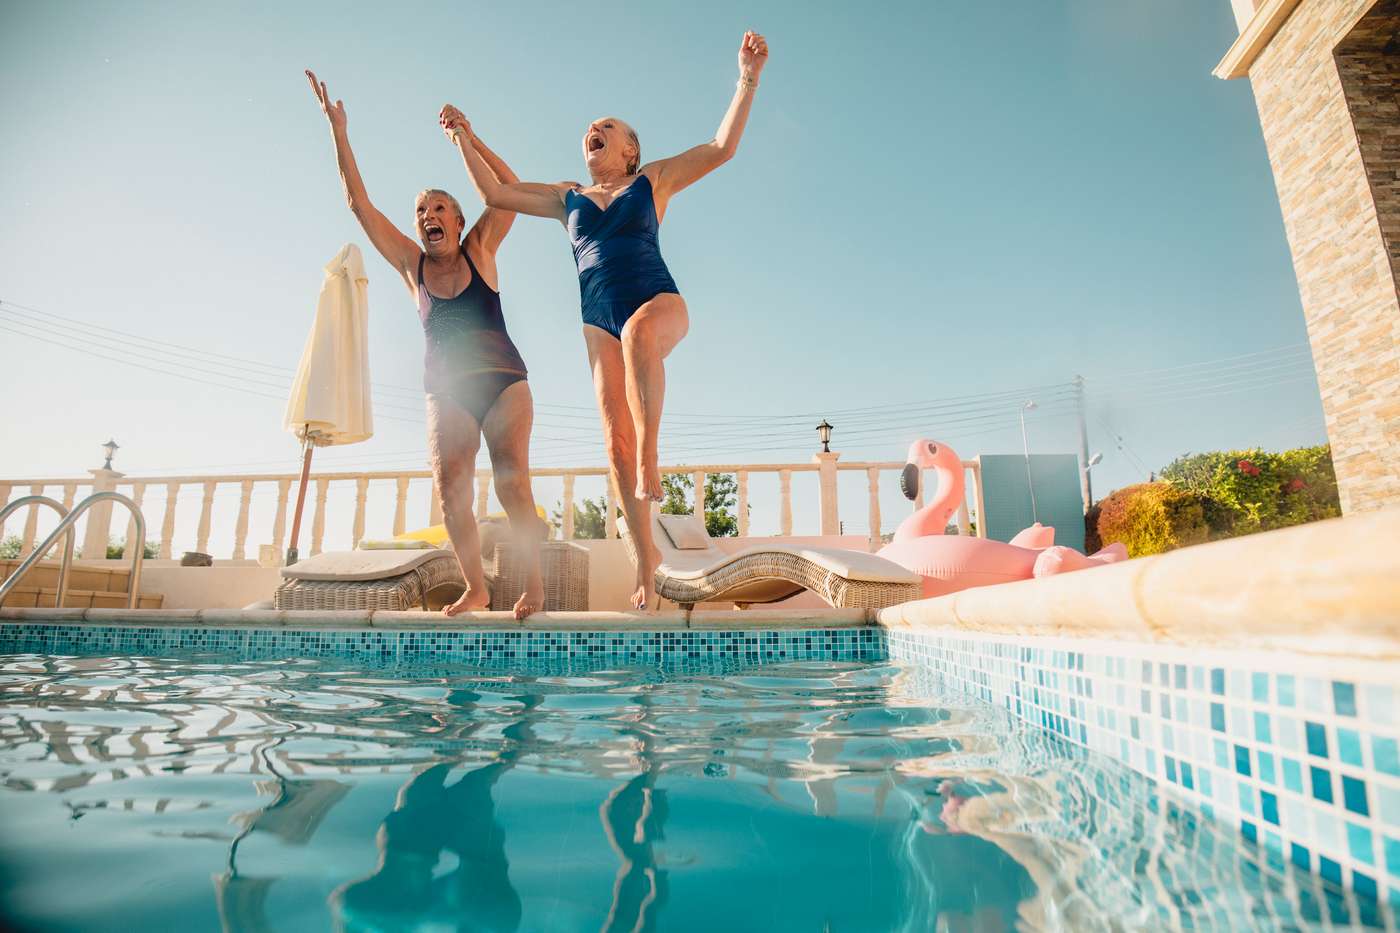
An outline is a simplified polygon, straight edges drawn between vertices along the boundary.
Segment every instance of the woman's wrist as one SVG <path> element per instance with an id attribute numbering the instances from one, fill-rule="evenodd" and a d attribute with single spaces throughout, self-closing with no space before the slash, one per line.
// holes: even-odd
<path id="1" fill-rule="evenodd" d="M 738 80 L 738 85 L 742 88 L 755 89 L 759 86 L 758 72 L 741 71 Z"/>

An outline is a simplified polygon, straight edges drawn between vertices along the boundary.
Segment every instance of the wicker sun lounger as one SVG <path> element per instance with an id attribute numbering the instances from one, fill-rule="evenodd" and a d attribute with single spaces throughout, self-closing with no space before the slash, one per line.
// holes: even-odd
<path id="1" fill-rule="evenodd" d="M 778 544 L 753 546 L 735 553 L 724 553 L 707 534 L 702 520 L 695 516 L 662 516 L 653 509 L 653 535 L 663 559 L 654 576 L 657 594 L 688 609 L 701 602 L 732 602 L 742 608 L 750 604 L 777 602 L 809 589 L 835 608 L 882 608 L 921 598 L 922 578 L 895 564 L 872 554 L 849 550 L 785 546 Z M 619 526 L 635 564 L 636 548 L 623 520 Z"/>
<path id="2" fill-rule="evenodd" d="M 367 609 L 406 610 L 420 607 L 435 610 L 455 600 L 466 588 L 456 556 L 450 551 L 442 549 L 418 550 L 363 550 L 323 553 L 281 570 L 284 581 L 273 594 L 276 609 Z"/>

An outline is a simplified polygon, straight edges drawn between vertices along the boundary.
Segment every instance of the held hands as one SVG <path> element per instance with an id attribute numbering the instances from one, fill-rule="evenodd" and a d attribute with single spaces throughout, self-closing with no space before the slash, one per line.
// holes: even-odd
<path id="1" fill-rule="evenodd" d="M 440 110 L 439 121 L 447 138 L 455 143 L 459 142 L 458 134 L 461 134 L 461 141 L 471 142 L 473 137 L 470 123 L 458 108 L 448 103 Z"/>
<path id="2" fill-rule="evenodd" d="M 767 41 L 762 35 L 752 31 L 747 31 L 743 37 L 738 55 L 738 62 L 741 76 L 756 81 L 767 62 L 769 53 Z"/>
<path id="3" fill-rule="evenodd" d="M 331 105 L 325 82 L 319 82 L 312 71 L 306 69 L 305 73 L 321 108 L 331 126 L 333 131 L 344 130 L 346 125 L 346 114 L 343 101 L 337 100 Z"/>

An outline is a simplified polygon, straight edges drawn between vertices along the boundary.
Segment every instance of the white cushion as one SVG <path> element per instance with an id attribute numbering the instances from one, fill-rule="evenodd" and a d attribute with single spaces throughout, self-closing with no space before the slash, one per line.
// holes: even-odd
<path id="1" fill-rule="evenodd" d="M 680 550 L 704 550 L 710 547 L 711 541 L 702 519 L 693 514 L 686 515 L 660 514 L 657 519 L 669 538 L 673 547 Z"/>
<path id="2" fill-rule="evenodd" d="M 384 579 L 404 574 L 429 561 L 444 558 L 456 559 L 452 552 L 442 549 L 425 550 L 359 550 L 347 552 L 326 552 L 307 559 L 289 567 L 282 568 L 281 575 L 288 579 L 315 581 L 364 581 Z"/>

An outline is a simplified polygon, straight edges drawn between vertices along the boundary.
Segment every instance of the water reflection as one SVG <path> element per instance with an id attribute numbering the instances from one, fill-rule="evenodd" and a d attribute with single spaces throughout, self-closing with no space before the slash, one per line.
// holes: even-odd
<path id="1" fill-rule="evenodd" d="M 1157 794 L 1155 787 L 1114 765 L 1011 727 L 1002 713 L 947 694 L 924 672 L 894 665 L 797 663 L 752 669 L 628 670 L 375 669 L 351 662 L 30 658 L 0 665 L 0 868 L 5 871 L 4 918 L 16 925 L 132 929 L 182 917 L 184 929 L 287 930 L 332 926 L 344 930 L 950 929 L 1064 928 L 1305 923 L 1325 909 L 1333 921 L 1374 917 L 1376 906 L 1327 889 Z M 165 879 L 160 897 L 136 894 L 156 872 Z M 80 846 L 58 844 L 60 828 L 75 826 Z M 55 899 L 50 892 L 60 882 L 75 893 Z"/>

